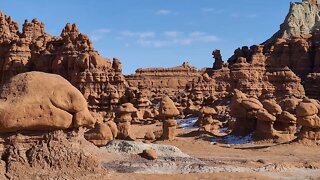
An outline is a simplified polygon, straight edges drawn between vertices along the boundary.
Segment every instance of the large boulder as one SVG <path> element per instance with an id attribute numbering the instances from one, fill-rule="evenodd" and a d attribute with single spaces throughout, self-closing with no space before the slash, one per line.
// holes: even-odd
<path id="1" fill-rule="evenodd" d="M 302 126 L 308 127 L 316 129 L 316 128 L 319 129 L 320 127 L 320 117 L 316 115 L 312 115 L 312 116 L 299 117 L 297 120 L 298 124 Z"/>
<path id="2" fill-rule="evenodd" d="M 317 106 L 312 103 L 300 102 L 296 109 L 296 113 L 298 117 L 311 116 L 312 116 L 318 113 L 318 109 Z"/>
<path id="3" fill-rule="evenodd" d="M 50 130 L 74 128 L 83 126 L 86 127 L 92 127 L 95 123 L 96 120 L 92 117 L 88 110 L 86 101 L 80 91 L 75 88 L 65 79 L 58 75 L 50 74 L 39 72 L 30 72 L 17 75 L 13 77 L 7 82 L 1 86 L 0 91 L 0 132 L 11 132 L 29 130 Z"/>
<path id="4" fill-rule="evenodd" d="M 101 146 L 105 145 L 110 141 L 114 139 L 115 137 L 112 132 L 111 127 L 107 124 L 103 123 L 99 124 L 97 123 L 94 128 L 90 130 L 84 134 L 85 139 L 89 141 L 97 146 Z"/>

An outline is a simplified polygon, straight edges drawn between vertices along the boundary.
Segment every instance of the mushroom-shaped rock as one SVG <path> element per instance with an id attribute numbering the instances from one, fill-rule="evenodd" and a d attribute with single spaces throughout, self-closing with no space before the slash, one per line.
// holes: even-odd
<path id="1" fill-rule="evenodd" d="M 300 102 L 296 109 L 297 117 L 297 124 L 303 126 L 298 134 L 298 139 L 302 141 L 303 142 L 308 141 L 315 142 L 320 139 L 320 117 L 316 114 L 318 114 L 318 110 L 317 105 L 307 99 L 305 99 L 301 102 Z"/>
<path id="2" fill-rule="evenodd" d="M 81 92 L 74 87 L 65 79 L 58 75 L 39 72 L 29 72 L 16 75 L 1 87 L 0 100 L 0 132 L 9 132 L 29 130 L 46 130 L 65 129 L 79 127 L 83 126 L 88 127 L 93 127 L 96 120 L 91 115 L 88 110 L 87 103 Z"/>
<path id="3" fill-rule="evenodd" d="M 254 137 L 257 139 L 273 139 L 274 137 L 275 136 L 273 126 L 275 120 L 276 122 L 276 117 L 271 114 L 266 110 L 264 109 L 260 109 L 256 114 L 257 118 L 257 122 L 256 129 L 254 133 Z"/>
<path id="4" fill-rule="evenodd" d="M 127 103 L 123 104 L 116 109 L 116 112 L 120 114 L 124 114 L 133 113 L 137 111 L 137 109 L 133 106 L 134 105 L 130 103 Z"/>
<path id="5" fill-rule="evenodd" d="M 317 115 L 313 115 L 311 116 L 299 117 L 297 121 L 298 124 L 302 126 L 313 128 L 320 128 L 320 117 Z"/>
<path id="6" fill-rule="evenodd" d="M 159 110 L 160 116 L 164 117 L 165 118 L 172 118 L 180 114 L 174 103 L 168 96 L 164 96 L 161 101 L 160 103 L 160 107 Z"/>
<path id="7" fill-rule="evenodd" d="M 138 110 L 130 103 L 126 103 L 124 104 L 123 104 L 116 109 L 116 117 L 115 122 L 116 120 L 118 130 L 118 134 L 117 138 L 120 139 L 129 140 L 133 140 L 134 138 L 131 133 L 131 129 L 132 113 L 136 112 Z"/>
<path id="8" fill-rule="evenodd" d="M 237 89 L 235 89 L 233 93 L 234 94 L 233 98 L 236 99 L 246 99 L 247 97 L 244 93 Z"/>
<path id="9" fill-rule="evenodd" d="M 217 130 L 222 124 L 219 120 L 215 120 L 212 116 L 213 115 L 217 115 L 217 113 L 215 109 L 210 107 L 205 106 L 200 109 L 200 113 L 199 118 L 196 124 L 202 128 L 200 129 L 206 130 L 204 131 L 211 132 Z"/>
<path id="10" fill-rule="evenodd" d="M 296 123 L 297 119 L 294 115 L 289 112 L 285 111 L 283 111 L 278 117 L 276 121 L 276 129 L 281 131 L 285 131 L 288 134 L 294 135 L 296 132 Z"/>
<path id="11" fill-rule="evenodd" d="M 262 102 L 263 107 L 271 114 L 275 116 L 279 115 L 280 113 L 281 115 L 282 110 L 280 104 L 279 106 L 275 100 L 266 100 Z"/>
<path id="12" fill-rule="evenodd" d="M 161 101 L 160 103 L 159 114 L 163 119 L 163 139 L 172 140 L 175 138 L 175 134 L 177 123 L 174 117 L 180 114 L 174 103 L 168 96 L 164 96 Z"/>
<path id="13" fill-rule="evenodd" d="M 302 102 L 300 102 L 298 106 L 296 108 L 296 113 L 298 117 L 311 116 L 312 116 L 318 113 L 318 109 L 317 106 L 312 103 Z"/>
<path id="14" fill-rule="evenodd" d="M 286 111 L 284 111 L 279 115 L 279 119 L 278 117 L 277 121 L 291 123 L 296 123 L 297 119 L 294 115 Z"/>
<path id="15" fill-rule="evenodd" d="M 313 104 L 317 107 L 318 111 L 320 111 L 320 105 L 318 101 L 318 100 L 306 98 L 305 99 L 304 98 L 302 102 L 308 103 L 312 103 Z"/>
<path id="16" fill-rule="evenodd" d="M 276 117 L 269 113 L 268 111 L 264 110 L 259 110 L 256 115 L 258 120 L 261 121 L 269 122 L 273 122 L 276 121 Z"/>
<path id="17" fill-rule="evenodd" d="M 250 111 L 251 110 L 258 110 L 262 108 L 263 106 L 260 102 L 260 101 L 254 98 L 250 98 L 242 100 L 241 104 L 245 109 Z"/>
<path id="18" fill-rule="evenodd" d="M 295 113 L 295 110 L 298 105 L 300 101 L 299 99 L 295 98 L 288 98 L 290 97 L 286 98 L 280 101 L 280 105 L 282 108 L 282 110 L 287 111 L 291 113 Z"/>
<path id="19" fill-rule="evenodd" d="M 236 89 L 235 89 L 233 93 L 234 95 L 232 99 L 230 107 L 231 107 L 231 111 L 230 113 L 236 120 L 234 124 L 234 127 L 232 131 L 232 134 L 238 136 L 244 136 L 248 135 L 254 131 L 256 127 L 256 117 L 255 113 L 257 110 L 262 108 L 262 104 L 256 99 L 252 98 L 247 98 L 247 95 Z"/>

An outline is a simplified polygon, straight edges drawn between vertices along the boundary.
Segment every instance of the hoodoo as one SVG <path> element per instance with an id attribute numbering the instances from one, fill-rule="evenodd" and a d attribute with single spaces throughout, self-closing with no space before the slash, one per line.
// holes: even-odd
<path id="1" fill-rule="evenodd" d="M 320 109 L 320 0 L 303 0 L 290 4 L 289 12 L 277 32 L 263 43 L 236 48 L 229 59 L 223 59 L 222 52 L 218 49 L 207 53 L 213 57 L 210 67 L 199 69 L 184 61 L 181 66 L 162 68 L 138 68 L 134 74 L 124 75 L 121 70 L 129 65 L 123 62 L 118 58 L 104 58 L 95 49 L 88 35 L 82 34 L 76 24 L 67 23 L 58 36 L 53 36 L 46 32 L 44 23 L 37 19 L 25 20 L 21 28 L 10 16 L 0 13 L 0 179 L 178 179 L 319 179 Z M 144 24 L 133 20 L 141 14 L 148 13 L 159 7 L 148 7 L 152 4 L 130 2 L 117 11 L 114 5 L 123 1 L 110 4 L 109 10 L 115 13 L 113 17 L 103 16 L 119 23 L 119 27 L 113 27 L 112 31 L 105 29 L 93 32 L 96 36 L 93 40 L 99 39 L 98 35 L 108 33 L 121 36 L 114 39 L 137 38 L 136 43 L 153 45 L 153 41 L 158 41 L 156 46 L 173 44 L 195 48 L 199 43 L 211 42 L 216 38 L 204 32 L 116 32 L 123 22 L 127 27 L 129 19 L 138 25 Z M 182 24 L 177 19 L 190 15 L 198 6 L 191 7 L 186 14 L 165 9 L 142 18 L 148 22 L 148 28 L 154 28 L 153 23 L 160 25 L 173 23 Z M 210 14 L 218 15 L 217 9 L 208 8 L 201 8 L 201 18 Z M 92 9 L 98 12 L 98 8 L 86 8 L 85 15 L 89 17 Z M 75 10 L 68 13 L 77 17 L 78 8 L 71 7 Z M 204 25 L 215 25 L 217 21 L 211 17 L 212 21 Z M 134 19 L 128 16 L 127 12 L 135 13 Z M 180 51 L 185 56 L 191 56 L 188 51 Z M 134 8 L 146 7 L 141 13 Z M 199 20 L 193 27 L 201 28 Z M 224 25 L 206 29 L 226 28 Z M 157 16 L 157 20 L 151 21 L 152 16 Z M 69 3 L 59 3 L 65 7 Z M 242 22 L 252 23 L 241 18 Z M 164 38 L 163 42 L 156 38 Z M 178 27 L 185 30 L 186 26 Z M 179 48 L 169 48 L 173 51 Z M 179 8 L 182 12 L 186 8 Z"/>

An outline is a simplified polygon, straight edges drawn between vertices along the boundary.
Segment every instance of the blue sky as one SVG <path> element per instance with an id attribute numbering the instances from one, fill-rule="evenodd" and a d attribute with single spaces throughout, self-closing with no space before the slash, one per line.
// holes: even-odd
<path id="1" fill-rule="evenodd" d="M 221 49 L 225 61 L 231 56 L 236 48 L 245 45 L 251 45 L 260 43 L 267 39 L 278 30 L 289 9 L 290 0 L 163 0 L 55 0 L 51 1 L 37 0 L 1 0 L 0 9 L 6 14 L 12 16 L 14 20 L 19 22 L 20 28 L 25 19 L 37 18 L 46 24 L 45 30 L 49 33 L 55 35 L 60 35 L 62 29 L 67 22 L 76 23 L 81 32 L 89 35 L 95 47 L 102 56 L 110 58 L 117 57 L 122 60 L 124 74 L 134 73 L 138 67 L 171 67 L 179 65 L 185 60 L 198 68 L 211 67 L 213 62 L 211 54 L 213 49 Z"/>

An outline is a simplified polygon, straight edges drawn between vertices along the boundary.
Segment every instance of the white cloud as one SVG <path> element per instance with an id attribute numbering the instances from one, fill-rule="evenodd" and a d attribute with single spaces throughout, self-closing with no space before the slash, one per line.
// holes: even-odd
<path id="1" fill-rule="evenodd" d="M 121 33 L 120 31 L 120 36 L 125 37 L 132 37 L 147 38 L 153 37 L 155 36 L 155 32 L 148 31 L 144 32 L 138 32 L 126 31 L 122 31 Z"/>
<path id="2" fill-rule="evenodd" d="M 178 37 L 181 33 L 177 31 L 167 31 L 163 33 L 165 36 L 170 37 Z"/>
<path id="3" fill-rule="evenodd" d="M 105 37 L 105 34 L 109 33 L 113 30 L 106 28 L 100 28 L 102 29 L 97 29 L 93 31 L 90 33 L 90 38 L 91 36 L 92 41 L 98 41 Z"/>
<path id="4" fill-rule="evenodd" d="M 107 33 L 111 32 L 111 29 L 105 28 L 101 28 L 103 29 L 98 29 L 92 32 L 97 33 Z"/>
<path id="5" fill-rule="evenodd" d="M 188 35 L 193 38 L 194 41 L 205 42 L 212 42 L 217 41 L 220 39 L 217 36 L 211 35 L 208 34 L 203 32 L 195 31 L 196 32 L 192 32 Z"/>
<path id="6" fill-rule="evenodd" d="M 169 43 L 168 41 L 158 40 L 152 40 L 138 39 L 137 42 L 139 44 L 146 47 L 154 47 L 159 48 L 164 47 L 170 45 L 167 43 Z"/>
<path id="7" fill-rule="evenodd" d="M 219 40 L 218 36 L 208 34 L 208 33 L 197 31 L 192 32 L 188 33 L 185 33 L 177 31 L 166 31 L 162 33 L 161 34 L 160 32 L 161 36 L 155 36 L 151 38 L 139 38 L 135 41 L 142 46 L 147 47 L 153 47 L 157 48 L 175 46 L 186 46 L 190 45 L 194 43 L 206 43 L 215 42 Z"/>
<path id="8" fill-rule="evenodd" d="M 123 41 L 126 41 L 123 43 L 128 43 L 128 40 L 132 41 L 144 47 L 153 47 L 158 48 L 176 46 L 185 46 L 190 45 L 194 43 L 206 43 L 215 42 L 219 40 L 217 36 L 209 34 L 205 32 L 197 31 L 190 32 L 172 31 L 157 32 L 149 31 L 136 32 L 132 31 L 123 31 L 118 33 L 118 37 L 116 39 Z"/>
<path id="9" fill-rule="evenodd" d="M 164 9 L 159 9 L 161 10 L 157 10 L 155 13 L 155 14 L 160 15 L 168 15 L 172 13 L 170 10 Z"/>
<path id="10" fill-rule="evenodd" d="M 226 11 L 223 9 L 208 8 L 203 8 L 202 7 L 201 12 L 206 13 L 211 13 L 220 14 Z"/>

